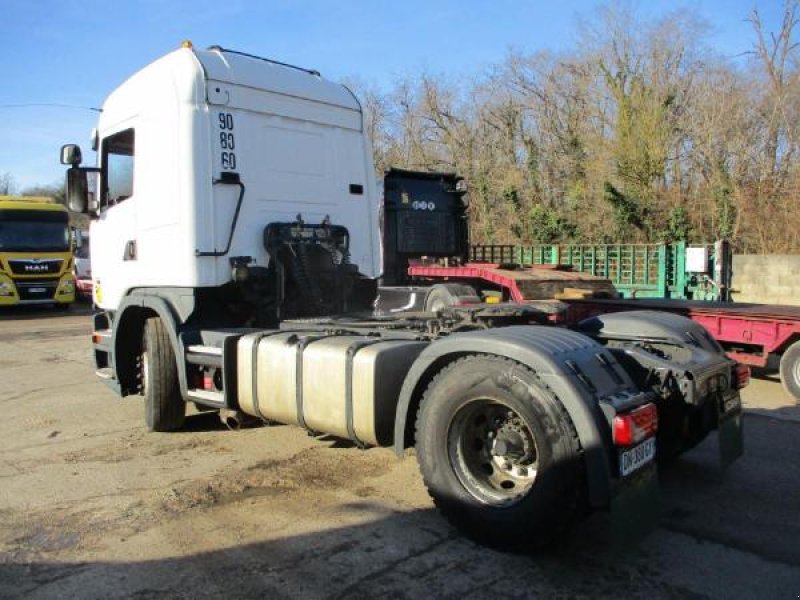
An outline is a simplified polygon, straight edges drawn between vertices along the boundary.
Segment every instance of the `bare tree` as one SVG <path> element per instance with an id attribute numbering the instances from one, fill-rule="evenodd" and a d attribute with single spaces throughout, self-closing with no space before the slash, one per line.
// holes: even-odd
<path id="1" fill-rule="evenodd" d="M 11 195 L 15 192 L 16 186 L 13 176 L 8 172 L 0 173 L 0 196 L 7 195 Z"/>
<path id="2" fill-rule="evenodd" d="M 797 123 L 800 119 L 800 71 L 795 39 L 800 0 L 787 0 L 778 32 L 769 34 L 756 11 L 749 16 L 753 27 L 753 60 L 745 65 L 732 64 L 704 46 L 706 26 L 691 13 L 676 11 L 656 20 L 644 21 L 620 5 L 603 8 L 590 27 L 583 28 L 580 45 L 568 53 L 513 53 L 472 80 L 452 80 L 426 73 L 397 80 L 390 90 L 361 89 L 366 121 L 378 170 L 390 165 L 418 169 L 456 171 L 469 181 L 474 241 L 483 242 L 583 241 L 592 242 L 653 241 L 682 238 L 701 243 L 723 236 L 732 240 L 736 249 L 752 252 L 800 252 L 800 213 L 796 207 L 800 183 L 800 158 Z"/>

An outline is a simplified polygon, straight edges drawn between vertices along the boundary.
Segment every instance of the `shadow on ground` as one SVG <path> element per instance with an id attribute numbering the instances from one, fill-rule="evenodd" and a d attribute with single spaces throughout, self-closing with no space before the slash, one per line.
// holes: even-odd
<path id="1" fill-rule="evenodd" d="M 661 473 L 662 527 L 644 542 L 625 551 L 611 545 L 603 516 L 594 516 L 576 527 L 560 545 L 537 554 L 506 554 L 473 544 L 450 528 L 435 510 L 393 511 L 367 498 L 343 503 L 336 510 L 366 522 L 246 544 L 236 543 L 236 526 L 213 508 L 201 508 L 205 517 L 193 522 L 195 529 L 185 533 L 191 541 L 173 540 L 166 547 L 175 555 L 150 561 L 133 556 L 122 561 L 56 562 L 45 552 L 26 556 L 0 555 L 0 598 L 200 598 L 215 597 L 316 598 L 593 598 L 776 597 L 800 585 L 800 526 L 798 496 L 800 441 L 797 424 L 759 415 L 746 415 L 747 454 L 723 474 L 718 468 L 715 435 Z M 209 539 L 219 539 L 219 528 L 231 527 L 228 546 L 216 542 L 214 550 L 183 555 L 181 549 L 202 547 L 207 526 Z M 247 527 L 270 529 L 270 504 L 264 502 Z M 207 414 L 192 420 L 193 426 L 211 425 L 213 415 Z M 114 552 L 124 554 L 124 539 Z"/>
<path id="2" fill-rule="evenodd" d="M 434 510 L 422 510 L 403 513 L 391 513 L 365 524 L 227 548 L 180 557 L 144 561 L 59 563 L 43 561 L 0 565 L 0 596 L 7 598 L 197 598 L 216 597 L 313 598 L 460 598 L 568 597 L 617 598 L 621 586 L 640 588 L 657 597 L 683 597 L 685 591 L 667 580 L 652 581 L 654 571 L 632 566 L 623 554 L 613 551 L 592 528 L 593 522 L 582 527 L 581 543 L 569 542 L 544 553 L 523 555 L 501 553 L 472 543 L 453 531 Z M 374 514 L 375 507 L 368 501 L 346 505 L 347 510 Z"/>
<path id="3" fill-rule="evenodd" d="M 13 320 L 56 319 L 68 316 L 92 316 L 93 310 L 91 303 L 78 302 L 66 307 L 57 307 L 50 305 L 40 305 L 12 306 L 0 307 L 0 321 L 7 320 Z"/>

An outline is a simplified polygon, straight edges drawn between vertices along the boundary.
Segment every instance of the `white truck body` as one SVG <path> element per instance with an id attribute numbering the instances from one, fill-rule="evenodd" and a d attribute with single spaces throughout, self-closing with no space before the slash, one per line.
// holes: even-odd
<path id="1" fill-rule="evenodd" d="M 371 155 L 362 131 L 362 115 L 358 101 L 346 88 L 308 72 L 237 54 L 181 48 L 150 64 L 118 87 L 105 102 L 98 126 L 99 146 L 98 167 L 103 167 L 109 138 L 133 130 L 133 160 L 127 157 L 117 176 L 133 178 L 128 197 L 115 203 L 113 196 L 101 200 L 100 217 L 92 222 L 91 233 L 95 247 L 104 249 L 92 255 L 96 303 L 103 309 L 114 309 L 131 289 L 164 286 L 196 288 L 220 286 L 231 279 L 230 256 L 251 256 L 253 265 L 267 265 L 268 257 L 261 240 L 265 223 L 294 221 L 299 213 L 307 223 L 320 223 L 326 216 L 353 232 L 351 258 L 363 274 L 374 277 L 380 272 L 378 201 Z M 226 246 L 240 189 L 234 185 L 214 184 L 223 171 L 237 173 L 246 190 L 229 252 L 224 256 L 196 256 L 198 252 L 220 251 Z M 126 246 L 133 242 L 136 258 L 126 257 Z"/>
<path id="2" fill-rule="evenodd" d="M 553 540 L 588 507 L 606 508 L 643 526 L 655 516 L 656 446 L 671 454 L 687 449 L 718 427 L 724 464 L 741 454 L 741 407 L 738 390 L 744 378 L 703 328 L 682 316 L 643 311 L 598 316 L 579 324 L 579 331 L 553 326 L 548 312 L 529 305 L 456 305 L 446 285 L 429 287 L 428 293 L 446 292 L 447 302 L 429 308 L 379 315 L 381 257 L 378 197 L 369 146 L 359 103 L 346 88 L 323 80 L 317 73 L 229 50 L 184 47 L 144 68 L 110 94 L 98 126 L 99 166 L 82 168 L 80 147 L 70 143 L 61 148 L 61 162 L 67 166 L 67 197 L 71 209 L 90 214 L 95 311 L 92 339 L 96 372 L 120 397 L 144 395 L 145 425 L 152 431 L 175 431 L 185 424 L 187 402 L 215 410 L 228 425 L 249 418 L 298 425 L 312 432 L 342 437 L 360 446 L 392 446 L 400 456 L 413 444 L 426 486 L 438 507 L 456 526 L 479 541 L 506 547 L 538 547 Z M 98 199 L 90 201 L 88 174 L 99 175 Z M 416 288 L 393 288 L 396 298 L 418 294 Z M 458 234 L 440 226 L 427 236 Z M 418 234 L 402 230 L 406 242 Z"/>

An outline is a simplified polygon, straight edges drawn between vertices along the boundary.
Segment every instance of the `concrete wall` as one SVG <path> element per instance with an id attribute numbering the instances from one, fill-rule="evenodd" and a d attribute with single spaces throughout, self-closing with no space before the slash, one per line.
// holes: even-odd
<path id="1" fill-rule="evenodd" d="M 800 305 L 800 255 L 733 255 L 732 299 L 737 302 L 745 302 Z"/>

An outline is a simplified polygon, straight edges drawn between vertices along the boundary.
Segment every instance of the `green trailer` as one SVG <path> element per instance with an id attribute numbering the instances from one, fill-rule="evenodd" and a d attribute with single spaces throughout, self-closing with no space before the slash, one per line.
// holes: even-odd
<path id="1" fill-rule="evenodd" d="M 471 248 L 471 261 L 481 263 L 518 264 L 524 266 L 548 264 L 570 265 L 576 270 L 611 280 L 620 294 L 627 298 L 668 298 L 719 301 L 728 300 L 731 274 L 730 246 L 726 241 L 719 241 L 712 244 L 690 245 L 685 242 L 654 244 L 545 244 L 523 245 L 476 245 Z"/>

